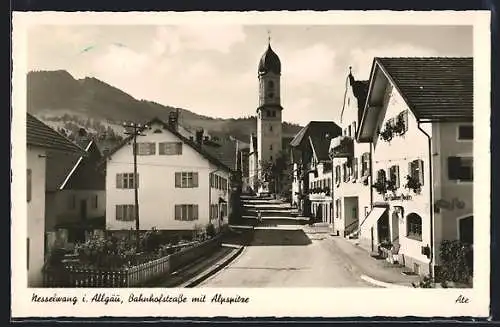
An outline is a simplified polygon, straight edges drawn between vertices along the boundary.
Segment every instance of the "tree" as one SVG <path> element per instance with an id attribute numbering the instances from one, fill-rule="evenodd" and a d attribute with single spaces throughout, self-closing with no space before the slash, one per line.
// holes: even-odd
<path id="1" fill-rule="evenodd" d="M 269 182 L 269 186 L 270 190 L 274 190 L 274 194 L 280 194 L 284 195 L 291 190 L 291 184 L 290 173 L 291 167 L 289 163 L 289 154 L 285 151 L 281 151 L 274 162 L 267 161 L 262 164 L 262 176 L 265 181 Z"/>

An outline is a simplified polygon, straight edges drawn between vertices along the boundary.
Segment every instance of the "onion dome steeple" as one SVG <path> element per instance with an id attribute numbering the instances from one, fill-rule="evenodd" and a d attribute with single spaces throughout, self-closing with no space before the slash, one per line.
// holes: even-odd
<path id="1" fill-rule="evenodd" d="M 259 62 L 259 64 L 258 71 L 259 75 L 264 74 L 271 72 L 277 74 L 281 74 L 281 64 L 280 60 L 278 56 L 272 49 L 270 43 L 270 37 L 269 40 L 268 47 L 266 51 L 262 56 Z"/>

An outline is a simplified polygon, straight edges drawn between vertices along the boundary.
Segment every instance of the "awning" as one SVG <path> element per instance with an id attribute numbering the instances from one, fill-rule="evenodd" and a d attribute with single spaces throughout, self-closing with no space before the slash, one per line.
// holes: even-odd
<path id="1" fill-rule="evenodd" d="M 376 224 L 377 222 L 388 209 L 387 207 L 373 207 L 373 208 L 368 215 L 360 225 L 364 225 L 371 226 Z"/>

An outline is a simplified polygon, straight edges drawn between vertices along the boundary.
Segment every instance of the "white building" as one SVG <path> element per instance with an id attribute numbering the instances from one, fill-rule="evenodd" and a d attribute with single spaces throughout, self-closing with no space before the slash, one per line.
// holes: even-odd
<path id="1" fill-rule="evenodd" d="M 342 129 L 342 135 L 332 140 L 330 147 L 330 154 L 333 160 L 334 174 L 334 203 L 334 214 L 333 225 L 334 233 L 346 237 L 355 237 L 359 230 L 365 228 L 364 219 L 371 210 L 371 204 L 370 197 L 371 193 L 370 174 L 370 144 L 356 142 L 355 137 L 365 103 L 368 85 L 368 81 L 356 81 L 351 71 L 348 76 L 347 86 L 339 125 Z"/>
<path id="2" fill-rule="evenodd" d="M 375 246 L 384 240 L 399 246 L 399 257 L 401 262 L 419 274 L 433 272 L 434 267 L 439 264 L 439 248 L 442 240 L 458 240 L 472 245 L 473 239 L 473 68 L 473 58 L 375 58 L 372 67 L 368 94 L 357 136 L 358 142 L 369 142 L 372 154 L 372 186 L 373 209 L 366 220 L 367 231 L 359 236 Z"/>
<path id="3" fill-rule="evenodd" d="M 292 200 L 292 204 L 296 203 L 302 215 L 308 217 L 312 217 L 319 221 L 332 223 L 332 199 L 333 195 L 331 186 L 333 177 L 331 161 L 328 153 L 331 140 L 342 134 L 341 128 L 333 122 L 327 121 L 311 121 L 303 128 L 298 132 L 290 143 L 292 156 L 291 160 L 293 164 Z"/>
<path id="4" fill-rule="evenodd" d="M 52 129 L 30 114 L 27 114 L 27 221 L 28 230 L 26 244 L 28 279 L 28 287 L 39 287 L 42 283 L 42 268 L 44 263 L 45 251 L 45 200 L 46 170 L 47 152 L 57 153 L 76 156 L 81 155 L 83 150 L 69 140 Z"/>
<path id="5" fill-rule="evenodd" d="M 134 187 L 137 183 L 139 210 L 140 230 L 153 229 L 186 232 L 194 229 L 198 226 L 204 228 L 211 222 L 217 229 L 223 224 L 227 224 L 228 210 L 230 169 L 228 164 L 223 163 L 219 156 L 219 149 L 206 143 L 202 132 L 198 132 L 195 140 L 189 139 L 177 132 L 175 124 L 167 124 L 156 118 L 147 124 L 148 128 L 143 128 L 141 135 L 137 137 L 137 176 L 134 176 L 132 138 L 128 137 L 121 145 L 109 153 L 106 159 L 106 226 L 107 230 L 126 230 L 135 229 L 135 204 Z M 235 148 L 230 155 L 235 156 Z"/>

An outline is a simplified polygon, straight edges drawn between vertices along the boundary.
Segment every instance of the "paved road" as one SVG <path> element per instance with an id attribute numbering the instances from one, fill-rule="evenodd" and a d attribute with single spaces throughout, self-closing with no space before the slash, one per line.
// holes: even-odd
<path id="1" fill-rule="evenodd" d="M 277 225 L 270 228 L 256 229 L 253 240 L 236 260 L 218 273 L 197 287 L 350 287 L 374 287 L 361 279 L 359 271 L 349 261 L 345 253 L 329 239 L 327 234 L 311 233 L 306 234 L 301 226 L 290 225 L 284 226 Z"/>

